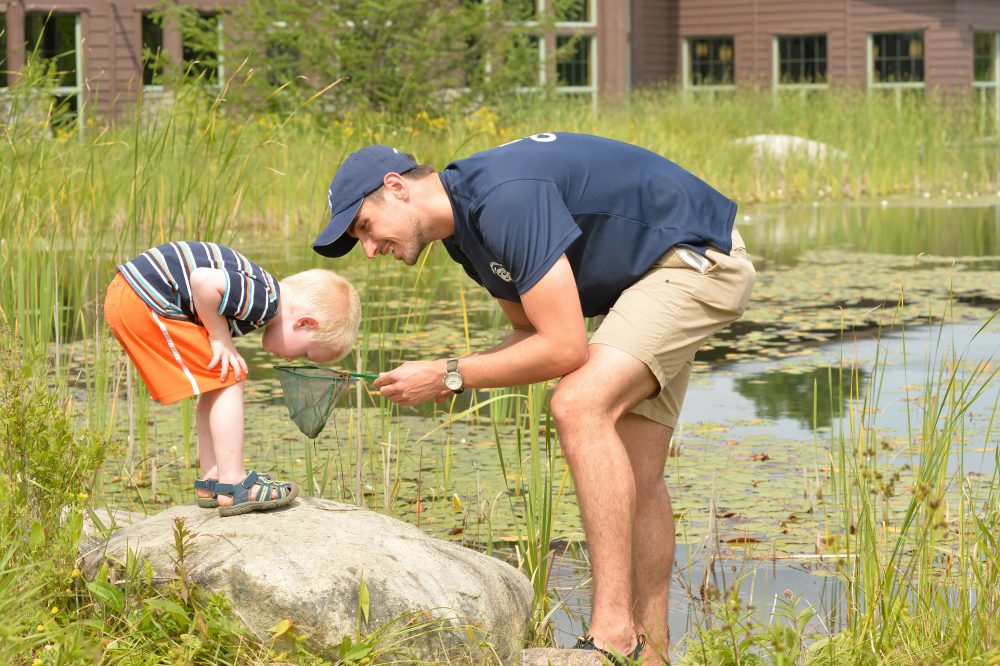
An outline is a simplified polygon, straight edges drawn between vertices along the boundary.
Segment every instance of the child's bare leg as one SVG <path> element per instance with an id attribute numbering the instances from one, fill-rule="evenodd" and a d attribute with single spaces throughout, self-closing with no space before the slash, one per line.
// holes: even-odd
<path id="1" fill-rule="evenodd" d="M 237 484 L 246 477 L 243 455 L 244 421 L 243 396 L 243 382 L 238 382 L 221 389 L 204 394 L 199 401 L 198 409 L 199 451 L 202 455 L 203 432 L 207 433 L 207 440 L 211 445 L 211 468 L 206 468 L 204 461 L 201 466 L 203 476 L 214 469 L 221 484 Z M 232 497 L 220 494 L 217 498 L 219 505 L 226 506 L 232 503 Z M 276 496 L 276 490 L 271 496 Z"/>
<path id="2" fill-rule="evenodd" d="M 218 479 L 218 467 L 216 458 L 210 418 L 213 406 L 220 391 L 214 391 L 207 394 L 203 394 L 199 397 L 196 412 L 196 429 L 198 441 L 199 475 L 201 479 Z M 212 497 L 214 493 L 206 489 L 199 488 L 196 492 L 199 497 L 207 498 Z M 242 432 L 242 420 L 240 428 Z"/>

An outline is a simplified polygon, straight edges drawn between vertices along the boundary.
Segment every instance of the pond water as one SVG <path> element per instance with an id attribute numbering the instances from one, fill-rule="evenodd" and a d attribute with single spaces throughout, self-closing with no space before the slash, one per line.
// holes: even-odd
<path id="1" fill-rule="evenodd" d="M 911 464 L 925 411 L 924 394 L 939 392 L 941 368 L 958 365 L 964 378 L 1000 350 L 1000 326 L 995 322 L 979 330 L 1000 304 L 1000 207 L 996 201 L 885 202 L 868 205 L 836 203 L 742 209 L 737 222 L 759 271 L 753 299 L 745 317 L 699 353 L 676 439 L 682 454 L 668 460 L 667 473 L 679 530 L 670 622 L 675 640 L 701 620 L 698 593 L 707 552 L 720 551 L 714 570 L 714 586 L 727 590 L 739 579 L 741 599 L 755 607 L 758 621 L 764 623 L 787 589 L 817 609 L 826 626 L 834 630 L 843 617 L 842 584 L 817 557 L 817 541 L 830 509 L 812 496 L 824 477 L 828 453 L 845 428 L 841 415 L 861 413 L 863 396 L 871 395 L 866 411 L 886 445 L 878 457 L 887 464 Z M 446 415 L 429 407 L 388 414 L 366 399 L 369 418 L 395 423 L 394 477 L 399 483 L 394 515 L 440 537 L 481 545 L 480 537 L 503 543 L 519 530 L 517 491 L 524 477 L 500 468 L 491 425 L 456 424 L 424 442 L 422 435 L 440 426 Z M 385 259 L 369 262 L 357 256 L 331 265 L 360 288 L 370 324 L 362 370 L 388 369 L 401 360 L 443 357 L 488 346 L 501 334 L 495 307 L 454 265 L 436 254 L 415 285 L 415 270 Z M 247 457 L 266 460 L 274 472 L 302 477 L 308 451 L 333 479 L 326 496 L 350 497 L 349 404 L 337 411 L 318 441 L 308 446 L 287 420 L 275 379 L 254 335 L 238 342 L 252 366 L 247 421 Z M 951 457 L 949 468 L 991 477 L 997 468 L 998 428 L 991 426 L 1000 380 L 988 384 L 965 416 L 967 442 Z M 560 645 L 571 644 L 585 626 L 590 594 L 585 557 L 572 548 L 557 561 L 553 584 L 566 602 L 552 617 Z M 330 266 L 296 238 L 284 243 L 245 244 L 247 254 L 280 275 L 310 266 Z M 151 408 L 152 440 L 168 442 L 191 436 L 176 409 Z M 162 502 L 185 500 L 190 476 L 190 457 L 160 473 Z M 572 491 L 566 491 L 552 535 L 562 543 L 582 537 Z M 374 497 L 382 492 L 377 450 L 366 463 L 366 480 Z M 718 506 L 718 533 L 708 535 L 708 506 Z M 140 487 L 145 502 L 157 493 Z M 509 466 L 517 452 L 505 449 Z"/>
<path id="2" fill-rule="evenodd" d="M 809 360 L 816 369 L 805 371 L 786 361 L 750 361 L 729 365 L 724 372 L 709 373 L 690 386 L 682 418 L 688 425 L 729 423 L 725 438 L 752 438 L 765 429 L 775 440 L 813 441 L 814 437 L 827 438 L 842 426 L 839 414 L 851 408 L 845 404 L 812 413 L 814 382 L 822 386 L 843 361 L 861 368 L 872 368 L 879 357 L 877 376 L 882 389 L 875 421 L 883 434 L 906 436 L 923 418 L 921 402 L 910 399 L 921 391 L 929 367 L 936 371 L 942 358 L 960 355 L 968 363 L 993 360 L 1000 349 L 1000 320 L 985 327 L 970 322 L 930 326 L 823 346 Z M 733 552 L 714 563 L 709 578 L 718 590 L 738 589 L 741 602 L 755 608 L 754 619 L 764 625 L 770 621 L 776 605 L 801 594 L 800 610 L 807 604 L 818 613 L 812 628 L 835 630 L 844 623 L 844 586 L 831 564 L 837 558 L 806 556 L 767 561 L 733 556 Z M 698 591 L 704 578 L 705 549 L 679 542 L 671 591 L 670 628 L 675 641 L 697 626 L 704 611 Z M 555 590 L 565 595 L 565 608 L 552 615 L 558 644 L 569 647 L 585 627 L 591 599 L 588 567 L 582 555 L 559 557 L 554 575 Z M 995 428 L 989 440 L 976 438 L 990 418 L 1000 396 L 1000 381 L 991 381 L 972 403 L 967 418 L 973 431 L 970 446 L 962 447 L 951 456 L 949 473 L 959 469 L 991 477 L 996 469 L 1000 437 Z M 862 392 L 867 389 L 874 375 L 866 371 L 860 373 Z M 903 449 L 891 455 L 908 461 L 913 459 Z"/>

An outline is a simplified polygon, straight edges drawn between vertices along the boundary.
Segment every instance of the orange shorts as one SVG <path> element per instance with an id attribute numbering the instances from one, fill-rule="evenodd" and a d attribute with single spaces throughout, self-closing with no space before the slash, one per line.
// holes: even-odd
<path id="1" fill-rule="evenodd" d="M 105 318 L 113 333 L 132 361 L 154 400 L 166 404 L 219 389 L 237 383 L 230 372 L 226 381 L 219 381 L 219 367 L 208 371 L 207 366 L 213 357 L 206 328 L 195 323 L 164 318 L 154 312 L 136 293 L 119 272 L 109 286 L 104 307 Z"/>

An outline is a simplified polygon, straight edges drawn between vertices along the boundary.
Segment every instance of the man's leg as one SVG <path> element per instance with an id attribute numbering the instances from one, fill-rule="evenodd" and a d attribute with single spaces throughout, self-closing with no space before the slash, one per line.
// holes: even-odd
<path id="1" fill-rule="evenodd" d="M 563 378 L 558 385 L 551 401 L 551 410 L 559 433 L 560 441 L 573 475 L 591 562 L 594 584 L 594 599 L 589 631 L 598 647 L 627 653 L 635 646 L 636 633 L 632 618 L 634 600 L 632 590 L 633 532 L 636 504 L 636 488 L 632 464 L 616 427 L 618 420 L 630 409 L 658 389 L 657 381 L 645 365 L 627 353 L 604 345 L 590 345 L 590 358 L 583 367 Z"/>
<path id="2" fill-rule="evenodd" d="M 664 479 L 664 469 L 672 428 L 635 414 L 626 414 L 619 420 L 617 428 L 630 462 L 636 490 L 636 498 L 632 545 L 632 591 L 634 602 L 633 618 L 638 632 L 646 635 L 647 643 L 643 656 L 648 664 L 666 663 L 669 655 L 669 631 L 668 624 L 669 588 L 675 545 L 673 512 Z"/>

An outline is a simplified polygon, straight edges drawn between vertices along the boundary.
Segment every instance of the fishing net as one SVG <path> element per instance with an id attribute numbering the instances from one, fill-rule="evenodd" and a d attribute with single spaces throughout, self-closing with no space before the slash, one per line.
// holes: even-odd
<path id="1" fill-rule="evenodd" d="M 304 435 L 311 439 L 316 438 L 324 428 L 335 403 L 349 383 L 350 378 L 349 374 L 318 366 L 304 365 L 300 366 L 275 366 L 284 395 L 284 400 L 290 417 Z"/>

